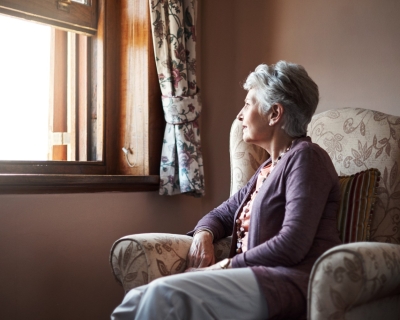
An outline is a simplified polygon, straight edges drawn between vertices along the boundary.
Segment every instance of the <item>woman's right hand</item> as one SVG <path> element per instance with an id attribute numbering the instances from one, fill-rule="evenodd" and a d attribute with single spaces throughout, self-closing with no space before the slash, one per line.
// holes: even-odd
<path id="1" fill-rule="evenodd" d="M 212 234 L 207 231 L 200 231 L 195 235 L 187 256 L 187 270 L 193 268 L 201 268 L 209 266 L 215 263 L 214 248 L 213 242 L 213 238 Z"/>

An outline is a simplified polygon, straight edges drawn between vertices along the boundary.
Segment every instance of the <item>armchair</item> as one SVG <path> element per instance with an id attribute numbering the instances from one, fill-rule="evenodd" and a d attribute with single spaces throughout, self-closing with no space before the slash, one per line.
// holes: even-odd
<path id="1" fill-rule="evenodd" d="M 368 225 L 369 241 L 344 244 L 333 248 L 322 255 L 315 264 L 310 277 L 308 295 L 308 319 L 317 319 L 400 319 L 400 177 L 398 165 L 400 161 L 400 118 L 375 111 L 364 109 L 345 108 L 323 112 L 314 116 L 308 128 L 308 135 L 317 143 L 328 152 L 339 175 L 351 175 L 370 168 L 377 168 L 383 175 L 375 192 L 375 206 Z M 182 272 L 186 265 L 186 256 L 193 238 L 185 235 L 159 234 L 150 234 L 128 235 L 116 241 L 111 249 L 110 262 L 116 280 L 121 284 L 126 292 L 133 288 L 147 283 L 159 277 Z M 268 154 L 260 148 L 245 143 L 242 139 L 241 123 L 235 120 L 232 126 L 230 137 L 231 171 L 231 195 L 244 186 L 262 162 L 267 159 Z M 230 239 L 226 238 L 215 244 L 215 254 L 217 262 L 223 259 L 229 254 Z"/>

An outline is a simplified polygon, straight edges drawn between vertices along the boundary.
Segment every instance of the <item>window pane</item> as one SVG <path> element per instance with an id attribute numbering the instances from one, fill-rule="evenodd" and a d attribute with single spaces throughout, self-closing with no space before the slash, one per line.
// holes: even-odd
<path id="1" fill-rule="evenodd" d="M 25 21 L 0 15 L 0 42 L 1 46 L 0 55 L 0 160 L 47 160 L 48 144 L 48 127 L 50 60 L 50 53 L 51 27 Z"/>
<path id="2" fill-rule="evenodd" d="M 97 112 L 92 110 L 90 97 L 91 89 L 90 78 L 91 66 L 88 58 L 91 53 L 90 38 L 28 21 L 0 15 L 0 29 L 9 31 L 0 33 L 0 42 L 3 50 L 0 50 L 0 160 L 23 160 L 94 161 L 99 160 L 92 152 L 97 143 L 96 132 L 92 132 L 92 126 L 97 126 Z"/>

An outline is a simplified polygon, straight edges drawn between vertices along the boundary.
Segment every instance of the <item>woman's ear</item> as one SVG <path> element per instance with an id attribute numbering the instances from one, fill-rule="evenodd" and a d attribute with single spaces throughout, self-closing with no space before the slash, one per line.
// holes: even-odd
<path id="1" fill-rule="evenodd" d="M 280 122 L 283 118 L 284 109 L 282 105 L 280 103 L 276 103 L 272 105 L 270 109 L 270 114 L 269 125 L 271 126 L 276 124 Z"/>

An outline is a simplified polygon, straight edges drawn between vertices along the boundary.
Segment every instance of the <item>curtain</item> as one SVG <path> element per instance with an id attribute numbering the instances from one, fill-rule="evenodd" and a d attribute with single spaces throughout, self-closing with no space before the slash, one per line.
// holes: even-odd
<path id="1" fill-rule="evenodd" d="M 204 180 L 203 161 L 201 152 L 200 135 L 198 119 L 201 112 L 201 104 L 199 90 L 196 80 L 196 20 L 197 0 L 150 0 L 150 11 L 153 40 L 157 70 L 162 96 L 162 102 L 166 124 L 163 143 L 160 170 L 160 195 L 173 195 L 183 193 L 199 197 L 204 195 Z"/>

